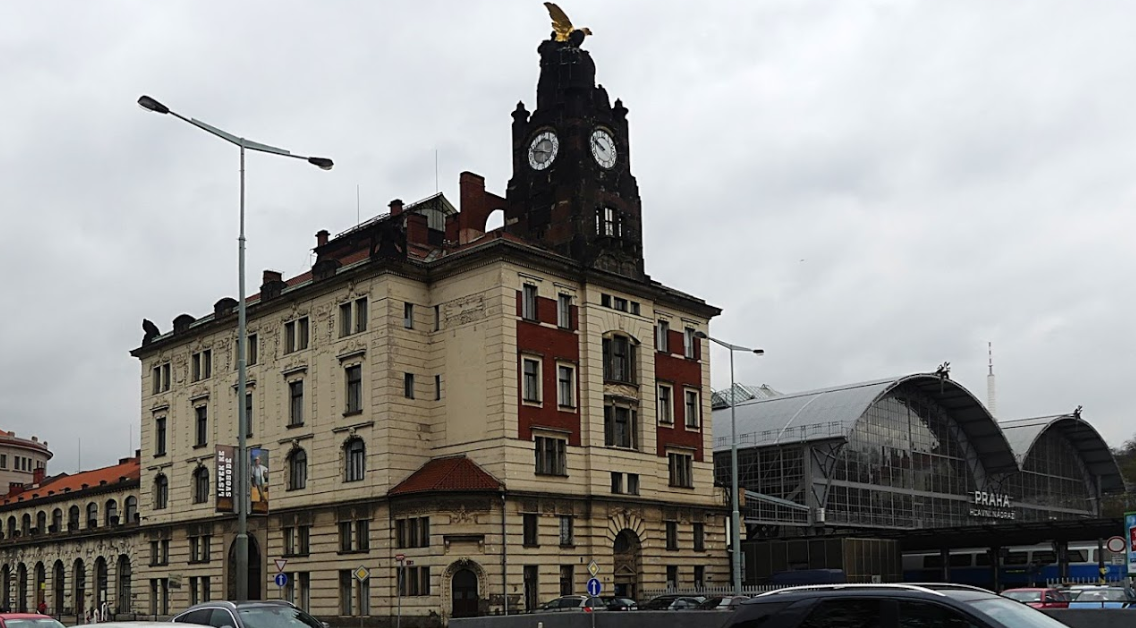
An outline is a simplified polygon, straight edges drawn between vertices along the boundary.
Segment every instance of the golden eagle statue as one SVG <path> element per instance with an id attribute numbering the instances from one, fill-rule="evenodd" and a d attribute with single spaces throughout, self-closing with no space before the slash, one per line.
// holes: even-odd
<path id="1" fill-rule="evenodd" d="M 577 47 L 583 42 L 585 36 L 593 34 L 589 28 L 575 28 L 568 17 L 564 12 L 557 4 L 550 2 L 544 2 L 552 21 L 553 33 L 555 40 L 559 42 L 567 42 L 571 45 Z"/>

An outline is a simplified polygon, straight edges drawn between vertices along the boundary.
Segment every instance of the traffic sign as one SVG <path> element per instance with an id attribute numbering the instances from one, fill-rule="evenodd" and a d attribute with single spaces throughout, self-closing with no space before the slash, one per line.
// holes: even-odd
<path id="1" fill-rule="evenodd" d="M 353 573 L 354 577 L 361 582 L 366 581 L 369 577 L 370 573 L 368 569 L 364 566 L 359 566 Z"/>
<path id="2" fill-rule="evenodd" d="M 400 553 L 395 555 L 395 560 L 401 562 L 405 559 L 405 554 Z"/>
<path id="3" fill-rule="evenodd" d="M 587 592 L 589 596 L 595 597 L 600 595 L 602 588 L 602 586 L 599 580 L 595 578 L 590 578 L 587 583 Z"/>
<path id="4" fill-rule="evenodd" d="M 1117 553 L 1121 553 L 1125 551 L 1126 547 L 1125 539 L 1119 536 L 1115 536 L 1108 539 L 1106 543 L 1106 547 L 1110 552 Z"/>
<path id="5" fill-rule="evenodd" d="M 284 570 L 288 560 L 282 558 L 278 558 L 274 560 L 276 568 L 278 573 L 282 573 Z"/>
<path id="6" fill-rule="evenodd" d="M 274 583 L 279 587 L 283 587 L 287 585 L 288 579 L 287 575 L 284 573 L 277 573 L 274 578 Z"/>
<path id="7" fill-rule="evenodd" d="M 588 565 L 588 570 L 592 577 L 595 577 L 599 571 L 599 566 L 593 559 Z"/>

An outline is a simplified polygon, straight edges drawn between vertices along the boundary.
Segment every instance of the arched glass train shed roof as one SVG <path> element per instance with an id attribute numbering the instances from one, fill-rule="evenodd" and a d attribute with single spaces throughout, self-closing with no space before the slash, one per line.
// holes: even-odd
<path id="1" fill-rule="evenodd" d="M 1085 420 L 1074 414 L 1048 416 L 1004 421 L 1000 425 L 1010 444 L 1020 467 L 1024 467 L 1034 445 L 1047 433 L 1055 431 L 1065 438 L 1078 452 L 1088 471 L 1099 478 L 1101 491 L 1107 493 L 1124 491 L 1125 487 L 1122 474 L 1110 448 L 1095 428 Z"/>
<path id="2" fill-rule="evenodd" d="M 1101 478 L 1101 489 L 1106 492 L 1124 489 L 1119 469 L 1107 445 L 1093 427 L 1082 419 L 1068 415 L 1009 421 L 999 424 L 980 401 L 959 383 L 935 374 L 915 374 L 744 402 L 735 406 L 739 447 L 755 447 L 833 439 L 847 439 L 870 406 L 901 386 L 921 392 L 942 406 L 957 424 L 982 460 L 986 470 L 991 473 L 1007 473 L 1019 471 L 1027 458 L 1031 446 L 1048 429 L 1060 430 L 1080 452 L 1089 471 Z M 731 433 L 730 407 L 713 410 L 714 451 L 729 450 Z"/>

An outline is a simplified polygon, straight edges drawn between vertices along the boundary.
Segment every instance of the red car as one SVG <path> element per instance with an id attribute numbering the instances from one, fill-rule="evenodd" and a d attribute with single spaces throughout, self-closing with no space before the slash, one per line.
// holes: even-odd
<path id="1" fill-rule="evenodd" d="M 1024 603 L 1030 607 L 1042 609 L 1059 608 L 1068 608 L 1070 600 L 1064 591 L 1051 588 L 1018 588 L 1002 591 L 1001 596 Z"/>
<path id="2" fill-rule="evenodd" d="M 0 628 L 64 628 L 62 624 L 50 616 L 34 613 L 0 613 Z"/>

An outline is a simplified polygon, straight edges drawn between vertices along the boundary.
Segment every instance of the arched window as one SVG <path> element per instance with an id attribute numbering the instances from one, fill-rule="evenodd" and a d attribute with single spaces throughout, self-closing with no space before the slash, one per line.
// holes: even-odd
<path id="1" fill-rule="evenodd" d="M 118 507 L 117 502 L 113 499 L 111 499 L 106 502 L 104 510 L 105 512 L 105 525 L 108 527 L 118 524 Z"/>
<path id="2" fill-rule="evenodd" d="M 68 530 L 78 530 L 80 523 L 80 508 L 76 505 L 72 505 L 68 511 Z"/>
<path id="3" fill-rule="evenodd" d="M 138 502 L 136 496 L 128 496 L 125 501 L 125 511 L 124 513 L 125 519 L 124 523 L 129 524 L 134 523 L 137 516 L 137 510 Z"/>
<path id="4" fill-rule="evenodd" d="M 154 497 L 154 507 L 156 510 L 165 509 L 168 505 L 169 492 L 168 479 L 164 474 L 160 474 L 155 477 L 153 499 Z"/>
<path id="5" fill-rule="evenodd" d="M 209 497 L 209 474 L 208 469 L 204 466 L 198 466 L 193 473 L 193 503 L 205 503 Z"/>
<path id="6" fill-rule="evenodd" d="M 43 534 L 47 532 L 47 513 L 44 511 L 39 511 L 36 516 L 36 522 L 35 526 L 37 534 Z"/>
<path id="7" fill-rule="evenodd" d="M 344 446 L 345 474 L 344 481 L 349 482 L 363 480 L 365 475 L 365 458 L 366 456 L 365 445 L 362 439 L 357 437 L 353 437 L 346 442 Z"/>
<path id="8" fill-rule="evenodd" d="M 52 515 L 51 532 L 57 533 L 63 531 L 63 511 L 59 508 L 53 509 Z"/>
<path id="9" fill-rule="evenodd" d="M 307 456 L 305 451 L 300 448 L 293 449 L 288 458 L 288 490 L 297 490 L 306 488 L 307 474 Z"/>
<path id="10" fill-rule="evenodd" d="M 98 504 L 94 502 L 90 502 L 86 507 L 87 523 L 87 527 L 93 527 L 97 525 L 98 519 Z"/>
<path id="11" fill-rule="evenodd" d="M 32 525 L 32 521 L 30 513 L 24 513 L 21 518 L 21 530 L 22 536 L 29 536 Z"/>
<path id="12" fill-rule="evenodd" d="M 10 516 L 7 520 L 7 527 L 6 537 L 10 539 L 15 537 L 17 530 L 17 521 L 14 516 Z"/>

